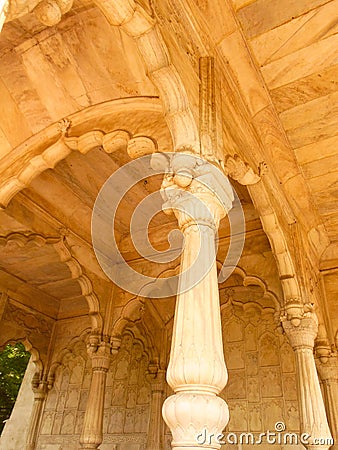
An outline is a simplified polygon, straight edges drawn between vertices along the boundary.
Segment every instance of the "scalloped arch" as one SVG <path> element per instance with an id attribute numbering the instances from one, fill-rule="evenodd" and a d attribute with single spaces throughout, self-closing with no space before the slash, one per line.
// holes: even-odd
<path id="1" fill-rule="evenodd" d="M 241 277 L 243 281 L 243 286 L 247 287 L 248 286 L 259 286 L 263 290 L 264 296 L 268 297 L 272 301 L 275 306 L 276 312 L 280 312 L 281 306 L 277 296 L 274 292 L 268 289 L 266 284 L 264 280 L 263 280 L 257 276 L 247 275 L 244 269 L 238 266 L 234 270 L 232 274 L 237 275 Z M 221 262 L 217 261 L 217 267 L 221 269 L 222 265 Z"/>
<path id="2" fill-rule="evenodd" d="M 161 102 L 156 97 L 129 97 L 131 98 L 116 99 L 86 108 L 69 116 L 65 119 L 48 127 L 26 140 L 1 160 L 0 169 L 1 182 L 0 187 L 0 208 L 6 208 L 11 199 L 20 191 L 25 188 L 40 174 L 50 168 L 54 168 L 56 164 L 67 157 L 72 151 L 76 150 L 84 154 L 92 149 L 103 146 L 108 154 L 110 150 L 104 147 L 104 132 L 93 129 L 93 125 L 98 119 L 108 121 L 113 119 L 116 114 L 130 114 L 130 111 L 138 112 L 163 114 Z M 78 133 L 79 137 L 65 137 L 71 124 L 72 133 Z M 130 139 L 130 146 L 135 147 L 135 139 Z M 119 135 L 114 137 L 119 140 Z"/>

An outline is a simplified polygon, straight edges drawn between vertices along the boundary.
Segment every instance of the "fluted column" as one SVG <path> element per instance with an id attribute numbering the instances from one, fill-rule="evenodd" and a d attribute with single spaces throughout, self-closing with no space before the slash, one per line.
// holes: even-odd
<path id="1" fill-rule="evenodd" d="M 337 353 L 332 353 L 329 349 L 328 354 L 319 356 L 316 361 L 317 363 L 317 368 L 323 387 L 324 401 L 331 431 L 334 439 L 334 444 L 331 448 L 331 450 L 338 450 L 338 357 Z"/>
<path id="2" fill-rule="evenodd" d="M 103 438 L 103 422 L 104 404 L 106 380 L 107 373 L 110 365 L 111 355 L 111 344 L 100 340 L 97 336 L 91 336 L 88 348 L 88 353 L 92 363 L 92 377 L 86 408 L 82 433 L 80 439 L 80 449 L 97 449 L 102 442 Z"/>
<path id="3" fill-rule="evenodd" d="M 27 438 L 26 446 L 26 450 L 35 450 L 37 442 L 38 434 L 43 410 L 44 402 L 46 398 L 47 390 L 47 383 L 42 381 L 37 381 L 33 376 L 32 387 L 34 394 L 34 401 L 33 408 L 28 431 Z"/>
<path id="4" fill-rule="evenodd" d="M 315 313 L 311 311 L 311 307 L 303 312 L 299 306 L 297 316 L 293 316 L 291 309 L 283 320 L 283 326 L 292 347 L 295 353 L 296 361 L 296 368 L 300 414 L 300 418 L 301 432 L 309 434 L 308 444 L 304 444 L 308 450 L 320 449 L 328 449 L 330 446 L 328 439 L 332 438 L 329 427 L 317 372 L 313 353 L 314 343 L 318 330 L 318 322 Z M 318 444 L 318 442 L 323 442 L 323 444 Z"/>
<path id="5" fill-rule="evenodd" d="M 227 373 L 223 352 L 219 298 L 215 249 L 215 238 L 220 220 L 232 206 L 233 193 L 227 178 L 214 166 L 202 160 L 197 161 L 187 155 L 178 153 L 172 158 L 171 167 L 174 176 L 165 177 L 162 185 L 164 197 L 167 201 L 163 209 L 173 211 L 184 236 L 184 246 L 181 259 L 179 283 L 174 322 L 169 366 L 167 372 L 167 381 L 175 393 L 166 400 L 163 406 L 163 416 L 173 435 L 172 447 L 177 450 L 189 450 L 206 448 L 219 450 L 220 446 L 214 436 L 221 434 L 229 419 L 228 408 L 224 400 L 217 396 L 227 383 Z M 198 442 L 198 435 L 204 431 L 212 438 L 204 443 Z"/>
<path id="6" fill-rule="evenodd" d="M 164 446 L 163 439 L 163 425 L 161 415 L 161 411 L 163 403 L 164 398 L 165 382 L 165 370 L 159 370 L 155 373 L 148 373 L 147 378 L 150 384 L 151 388 L 150 420 L 149 425 L 147 437 L 146 450 L 163 450 Z"/>

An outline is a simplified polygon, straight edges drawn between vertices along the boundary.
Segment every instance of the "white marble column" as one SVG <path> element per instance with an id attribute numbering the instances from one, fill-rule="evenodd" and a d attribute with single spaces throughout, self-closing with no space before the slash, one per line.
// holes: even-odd
<path id="1" fill-rule="evenodd" d="M 86 408 L 82 433 L 80 437 L 80 449 L 97 449 L 103 440 L 103 424 L 104 404 L 106 381 L 107 373 L 109 369 L 111 357 L 111 344 L 100 340 L 97 336 L 91 336 L 88 348 L 88 353 L 92 363 L 92 377 Z"/>
<path id="2" fill-rule="evenodd" d="M 337 353 L 332 353 L 329 351 L 327 356 L 319 356 L 317 359 L 317 369 L 322 383 L 324 399 L 329 423 L 334 440 L 334 444 L 331 448 L 331 450 L 338 450 L 338 357 Z"/>
<path id="3" fill-rule="evenodd" d="M 47 383 L 41 381 L 37 383 L 33 376 L 32 387 L 34 394 L 34 400 L 32 412 L 29 426 L 27 436 L 26 446 L 26 450 L 35 450 L 37 442 L 38 436 L 42 415 L 44 403 L 47 393 Z"/>
<path id="4" fill-rule="evenodd" d="M 147 374 L 147 378 L 150 384 L 151 388 L 150 418 L 148 432 L 147 437 L 146 450 L 163 450 L 164 446 L 163 438 L 164 430 L 161 414 L 162 407 L 164 399 L 165 384 L 165 380 L 166 370 L 159 370 L 154 374 L 151 373 Z"/>
<path id="5" fill-rule="evenodd" d="M 297 317 L 293 317 L 291 312 L 282 321 L 285 332 L 295 353 L 296 361 L 296 368 L 300 414 L 301 433 L 307 433 L 310 437 L 306 446 L 307 450 L 322 450 L 330 448 L 331 444 L 327 444 L 328 439 L 332 438 L 329 427 L 319 381 L 317 373 L 313 351 L 314 347 L 314 343 L 318 330 L 318 323 L 315 313 L 309 310 L 299 313 L 300 309 L 298 307 Z M 322 442 L 326 442 L 321 445 L 316 443 L 319 438 Z"/>
<path id="6" fill-rule="evenodd" d="M 232 208 L 233 194 L 232 189 L 226 177 L 209 163 L 200 161 L 195 164 L 184 154 L 179 153 L 174 156 L 171 165 L 174 175 L 165 178 L 162 185 L 163 195 L 167 201 L 163 207 L 174 212 L 185 240 L 181 260 L 180 275 L 174 322 L 170 360 L 167 372 L 167 381 L 175 393 L 166 400 L 163 406 L 163 416 L 173 435 L 172 447 L 177 450 L 219 449 L 220 445 L 214 437 L 221 434 L 229 419 L 228 408 L 224 400 L 217 396 L 227 384 L 227 373 L 223 352 L 219 298 L 215 249 L 215 238 L 220 220 Z M 198 436 L 204 432 L 207 436 L 206 442 L 198 441 Z"/>

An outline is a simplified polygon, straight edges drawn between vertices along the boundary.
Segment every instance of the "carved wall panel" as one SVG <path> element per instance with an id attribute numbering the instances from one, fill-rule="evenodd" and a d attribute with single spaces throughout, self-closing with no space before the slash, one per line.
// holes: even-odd
<path id="1" fill-rule="evenodd" d="M 104 434 L 104 441 L 100 448 L 106 448 L 120 450 L 127 449 L 143 450 L 145 445 L 148 427 L 151 390 L 145 375 L 148 369 L 149 359 L 142 343 L 136 339 L 128 332 L 123 335 L 120 351 L 113 359 L 108 373 L 106 389 L 103 430 Z M 54 445 L 60 450 L 73 450 L 78 448 L 78 443 L 82 428 L 91 378 L 91 362 L 87 355 L 85 343 L 77 342 L 71 352 L 66 353 L 61 365 L 56 369 L 54 386 L 48 394 L 44 410 L 37 450 L 42 450 Z"/>
<path id="2" fill-rule="evenodd" d="M 233 432 L 239 436 L 241 432 L 249 431 L 257 435 L 268 430 L 275 431 L 275 424 L 282 421 L 286 427 L 286 432 L 299 432 L 299 415 L 297 399 L 295 368 L 293 351 L 283 334 L 278 333 L 272 308 L 253 308 L 245 313 L 241 304 L 229 304 L 222 309 L 223 342 L 224 346 L 225 358 L 229 374 L 229 381 L 222 394 L 229 406 L 230 414 L 230 420 L 225 433 Z M 225 449 L 252 448 L 248 445 L 238 446 L 228 444 L 221 447 Z M 277 449 L 282 449 L 280 445 L 273 445 Z M 302 448 L 295 446 L 290 446 L 290 448 Z"/>
<path id="3" fill-rule="evenodd" d="M 67 352 L 62 360 L 62 364 L 56 369 L 54 386 L 48 394 L 44 409 L 38 444 L 38 449 L 49 448 L 45 445 L 62 444 L 57 448 L 67 449 L 76 448 L 76 441 L 72 443 L 75 436 L 79 436 L 81 432 L 89 386 L 91 377 L 91 362 L 87 355 L 85 344 L 81 340 L 74 345 L 72 352 Z"/>

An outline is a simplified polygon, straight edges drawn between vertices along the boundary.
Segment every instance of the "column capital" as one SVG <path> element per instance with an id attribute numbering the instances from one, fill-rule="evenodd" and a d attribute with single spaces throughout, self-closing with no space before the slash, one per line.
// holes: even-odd
<path id="1" fill-rule="evenodd" d="M 157 373 L 151 373 L 149 370 L 146 375 L 147 380 L 150 384 L 152 393 L 159 392 L 159 393 L 163 393 L 165 389 L 166 375 L 166 371 L 161 369 L 156 372 Z"/>
<path id="2" fill-rule="evenodd" d="M 337 353 L 331 353 L 327 358 L 323 358 L 319 357 L 316 358 L 316 364 L 319 375 L 322 382 L 330 384 L 331 383 L 338 383 L 338 357 Z"/>
<path id="3" fill-rule="evenodd" d="M 289 340 L 291 345 L 294 349 L 305 348 L 313 349 L 314 345 L 314 342 L 318 332 L 318 321 L 316 316 L 314 312 L 303 312 L 302 316 L 288 318 L 288 314 L 281 317 L 282 324 L 285 332 Z"/>
<path id="4" fill-rule="evenodd" d="M 95 370 L 107 372 L 109 369 L 112 353 L 112 347 L 111 343 L 104 340 L 100 340 L 99 336 L 95 335 L 91 335 L 89 338 L 89 342 L 87 346 L 87 352 L 92 362 L 92 368 L 95 372 Z"/>
<path id="5" fill-rule="evenodd" d="M 36 372 L 33 377 L 31 382 L 34 395 L 34 399 L 40 400 L 44 400 L 45 396 L 46 397 L 47 393 L 50 388 L 48 382 L 41 379 L 40 378 L 40 374 Z"/>
<path id="6" fill-rule="evenodd" d="M 230 209 L 234 198 L 232 188 L 227 177 L 221 167 L 188 152 L 180 152 L 173 155 L 168 162 L 167 172 L 162 183 L 161 191 L 165 202 L 163 206 L 164 212 L 173 212 L 178 220 L 180 228 L 184 229 L 191 225 L 203 224 L 217 230 L 221 218 L 225 216 Z"/>

